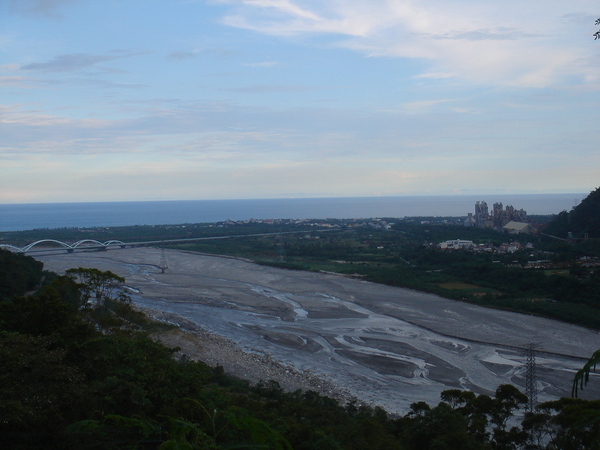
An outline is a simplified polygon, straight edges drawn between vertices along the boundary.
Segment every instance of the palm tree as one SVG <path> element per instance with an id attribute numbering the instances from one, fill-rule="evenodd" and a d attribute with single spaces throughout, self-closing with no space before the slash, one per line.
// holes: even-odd
<path id="1" fill-rule="evenodd" d="M 577 398 L 578 390 L 583 388 L 589 383 L 590 372 L 595 369 L 598 364 L 600 364 L 600 350 L 597 350 L 592 356 L 586 364 L 576 374 L 573 380 L 572 391 L 571 395 Z"/>

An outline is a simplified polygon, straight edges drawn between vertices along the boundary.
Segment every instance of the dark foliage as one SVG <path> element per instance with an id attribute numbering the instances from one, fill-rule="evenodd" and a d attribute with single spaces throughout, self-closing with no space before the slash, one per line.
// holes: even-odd
<path id="1" fill-rule="evenodd" d="M 23 295 L 28 291 L 35 289 L 41 283 L 43 267 L 43 264 L 31 257 L 20 254 L 16 254 L 9 251 L 0 249 L 0 280 L 0 300 L 15 295 Z"/>
<path id="2" fill-rule="evenodd" d="M 600 238 L 600 187 L 593 191 L 578 205 L 570 211 L 563 211 L 546 227 L 545 232 L 562 238 L 566 238 L 570 235 L 576 238 L 582 238 L 587 234 L 589 238 Z"/>

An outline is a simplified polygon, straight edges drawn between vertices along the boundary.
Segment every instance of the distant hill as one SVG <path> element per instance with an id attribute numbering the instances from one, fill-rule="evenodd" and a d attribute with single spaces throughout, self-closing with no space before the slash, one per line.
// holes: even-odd
<path id="1" fill-rule="evenodd" d="M 545 228 L 544 232 L 562 238 L 567 238 L 569 231 L 574 238 L 581 238 L 587 233 L 589 238 L 600 238 L 600 187 L 593 191 L 578 205 L 570 211 L 564 211 L 558 214 L 556 218 Z"/>

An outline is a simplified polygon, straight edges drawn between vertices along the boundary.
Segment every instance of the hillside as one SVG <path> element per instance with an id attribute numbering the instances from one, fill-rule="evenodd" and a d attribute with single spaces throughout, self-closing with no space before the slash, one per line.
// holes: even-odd
<path id="1" fill-rule="evenodd" d="M 586 234 L 590 238 L 600 238 L 600 187 L 593 191 L 578 205 L 570 211 L 563 211 L 546 227 L 545 233 L 562 238 L 568 238 L 570 232 L 573 238 L 583 238 Z"/>

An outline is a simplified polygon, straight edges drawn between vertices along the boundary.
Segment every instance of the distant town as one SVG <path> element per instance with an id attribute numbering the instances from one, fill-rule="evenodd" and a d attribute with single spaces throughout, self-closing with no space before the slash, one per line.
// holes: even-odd
<path id="1" fill-rule="evenodd" d="M 422 218 L 421 223 L 441 222 L 447 224 L 454 224 L 461 223 L 465 226 L 492 229 L 498 231 L 503 231 L 511 234 L 528 233 L 534 233 L 538 230 L 533 221 L 529 219 L 525 210 L 514 208 L 511 204 L 504 207 L 501 202 L 495 203 L 490 213 L 487 203 L 483 201 L 477 201 L 474 208 L 474 212 L 469 212 L 465 220 L 456 221 L 446 218 Z M 327 228 L 372 226 L 373 228 L 390 229 L 393 224 L 379 218 L 372 219 L 304 219 L 300 220 L 288 219 L 254 219 L 234 221 L 229 220 L 213 224 L 217 227 L 246 224 L 253 224 L 290 225 L 290 224 L 315 226 Z"/>
<path id="2" fill-rule="evenodd" d="M 494 229 L 500 231 L 505 231 L 511 233 L 529 233 L 533 231 L 530 221 L 527 218 L 527 212 L 522 209 L 516 209 L 512 206 L 508 205 L 504 208 L 502 202 L 494 203 L 491 214 L 485 201 L 478 201 L 475 205 L 475 213 L 468 213 L 468 216 L 464 223 L 465 226 Z"/>

